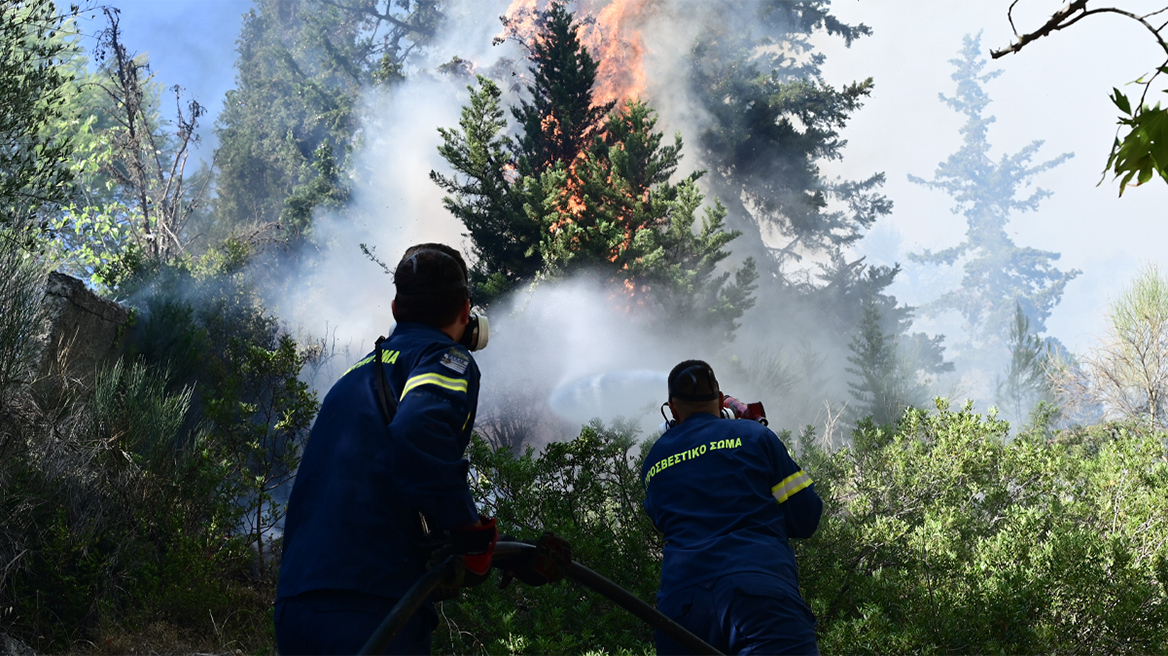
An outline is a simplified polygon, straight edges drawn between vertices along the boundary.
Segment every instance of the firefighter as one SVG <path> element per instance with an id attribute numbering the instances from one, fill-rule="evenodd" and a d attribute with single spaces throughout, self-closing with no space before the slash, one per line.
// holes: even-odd
<path id="1" fill-rule="evenodd" d="M 468 575 L 486 575 L 497 536 L 494 520 L 480 517 L 469 489 L 464 454 L 475 421 L 480 373 L 467 347 L 460 344 L 471 320 L 466 263 L 457 251 L 443 244 L 423 244 L 409 248 L 395 270 L 396 295 L 391 307 L 397 324 L 391 336 L 347 371 L 326 395 L 306 446 L 288 504 L 283 544 L 284 551 L 274 612 L 278 648 L 281 654 L 356 654 L 399 599 L 424 574 L 427 555 L 417 548 L 428 532 L 450 531 L 464 558 Z M 398 634 L 387 654 L 428 654 L 437 614 L 429 602 Z"/>
<path id="2" fill-rule="evenodd" d="M 800 596 L 796 564 L 789 538 L 809 538 L 818 526 L 823 506 L 808 475 L 795 463 L 778 437 L 761 423 L 745 419 L 723 419 L 721 413 L 725 397 L 709 364 L 698 360 L 688 360 L 677 365 L 668 376 L 669 406 L 674 418 L 646 456 L 641 473 L 646 493 L 644 508 L 665 540 L 660 589 L 657 598 L 658 610 L 726 654 L 817 654 L 814 617 Z M 686 654 L 679 645 L 657 631 L 656 643 L 659 654 Z"/>

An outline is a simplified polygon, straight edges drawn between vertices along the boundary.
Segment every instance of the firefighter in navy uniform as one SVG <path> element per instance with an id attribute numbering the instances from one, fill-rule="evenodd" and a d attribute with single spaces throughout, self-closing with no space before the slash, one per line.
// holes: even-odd
<path id="1" fill-rule="evenodd" d="M 760 422 L 720 417 L 724 399 L 712 369 L 704 361 L 690 360 L 678 364 L 668 376 L 669 405 L 675 420 L 650 449 L 642 467 L 646 512 L 665 539 L 661 585 L 657 599 L 660 611 L 726 654 L 814 654 L 818 651 L 814 632 L 815 618 L 799 594 L 797 569 L 789 538 L 809 538 L 818 526 L 823 507 L 809 476 L 794 462 L 778 437 Z M 682 654 L 686 651 L 658 631 L 656 639 L 658 654 Z"/>
<path id="2" fill-rule="evenodd" d="M 288 506 L 274 620 L 279 651 L 283 654 L 353 654 L 359 650 L 400 598 L 424 573 L 426 555 L 417 549 L 425 531 L 451 531 L 462 548 L 469 573 L 486 574 L 497 537 L 493 521 L 479 516 L 467 482 L 468 464 L 463 457 L 474 423 L 481 375 L 468 349 L 460 343 L 471 320 L 466 267 L 458 251 L 442 244 L 423 244 L 407 250 L 394 275 L 396 294 L 392 307 L 397 324 L 390 338 L 379 343 L 380 348 L 353 365 L 327 393 L 307 443 Z M 398 634 L 387 653 L 428 654 L 437 616 L 429 602 Z M 384 389 L 390 400 L 388 410 L 382 406 Z M 378 376 L 377 352 L 385 377 Z"/>

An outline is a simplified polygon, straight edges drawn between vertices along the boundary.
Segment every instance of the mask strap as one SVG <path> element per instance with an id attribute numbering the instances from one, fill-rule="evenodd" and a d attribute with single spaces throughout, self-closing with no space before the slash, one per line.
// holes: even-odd
<path id="1" fill-rule="evenodd" d="M 661 405 L 660 409 L 659 409 L 667 427 L 672 428 L 675 424 L 675 420 L 668 417 L 665 413 L 665 407 L 669 404 L 666 402 Z"/>

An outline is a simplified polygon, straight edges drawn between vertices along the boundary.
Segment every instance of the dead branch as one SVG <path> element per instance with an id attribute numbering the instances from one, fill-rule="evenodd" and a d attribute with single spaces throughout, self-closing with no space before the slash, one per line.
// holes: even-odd
<path id="1" fill-rule="evenodd" d="M 1160 34 L 1168 24 L 1155 25 L 1149 20 L 1153 17 L 1168 11 L 1167 7 L 1142 15 L 1115 7 L 1106 7 L 1091 9 L 1087 7 L 1089 0 L 1074 0 L 1056 11 L 1044 25 L 1035 31 L 1019 35 L 1014 21 L 1013 12 L 1020 0 L 1013 0 L 1008 11 L 1008 19 L 1017 41 L 1013 44 L 1004 48 L 991 51 L 991 58 L 996 59 L 1017 52 L 1030 43 L 1038 39 L 1069 27 L 1089 16 L 1101 14 L 1114 14 L 1124 16 L 1139 23 L 1149 30 L 1163 50 L 1168 54 L 1168 45 Z"/>

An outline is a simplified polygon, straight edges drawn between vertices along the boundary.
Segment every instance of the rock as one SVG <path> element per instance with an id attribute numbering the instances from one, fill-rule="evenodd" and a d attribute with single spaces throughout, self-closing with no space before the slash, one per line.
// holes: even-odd
<path id="1" fill-rule="evenodd" d="M 4 633 L 0 633 L 0 656 L 37 656 L 34 650 L 22 642 Z"/>
<path id="2" fill-rule="evenodd" d="M 88 387 L 93 384 L 96 372 L 101 366 L 121 355 L 124 349 L 124 336 L 132 317 L 130 309 L 115 302 L 102 298 L 87 288 L 81 280 L 55 271 L 48 279 L 43 303 L 48 325 L 39 370 L 42 378 L 56 379 L 47 375 L 58 371 Z"/>

